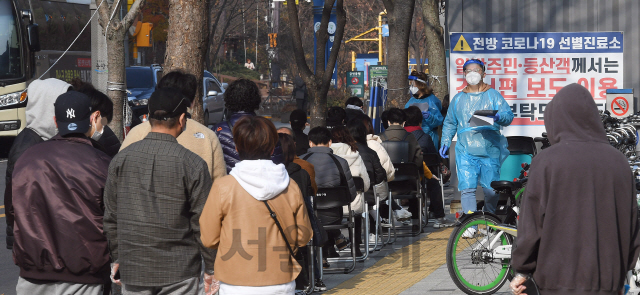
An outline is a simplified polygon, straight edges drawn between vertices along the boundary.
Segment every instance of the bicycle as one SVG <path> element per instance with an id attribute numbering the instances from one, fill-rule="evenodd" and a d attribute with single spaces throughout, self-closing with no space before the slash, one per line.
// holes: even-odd
<path id="1" fill-rule="evenodd" d="M 492 294 L 499 290 L 507 280 L 511 280 L 514 274 L 510 267 L 511 250 L 517 236 L 517 220 L 519 212 L 520 199 L 525 190 L 528 177 L 529 164 L 524 163 L 519 177 L 511 181 L 495 181 L 491 183 L 492 188 L 500 195 L 500 199 L 506 199 L 506 204 L 499 205 L 496 214 L 482 211 L 478 211 L 471 213 L 465 213 L 460 216 L 456 216 L 459 222 L 449 238 L 446 255 L 448 272 L 458 288 L 467 294 L 473 295 L 478 294 Z M 550 146 L 544 132 L 542 137 L 538 137 L 533 140 L 542 143 L 542 150 Z M 499 215 L 506 216 L 502 220 Z"/>

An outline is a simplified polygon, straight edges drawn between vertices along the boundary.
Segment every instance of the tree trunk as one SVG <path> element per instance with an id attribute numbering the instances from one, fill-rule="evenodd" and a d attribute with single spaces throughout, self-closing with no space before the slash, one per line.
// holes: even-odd
<path id="1" fill-rule="evenodd" d="M 198 85 L 191 115 L 192 119 L 204 124 L 204 118 L 202 97 L 203 91 L 203 74 L 208 35 L 208 4 L 208 0 L 170 0 L 169 9 L 169 24 L 167 42 L 167 47 L 164 64 L 163 72 L 167 73 L 173 70 L 180 69 L 197 77 Z"/>
<path id="2" fill-rule="evenodd" d="M 343 4 L 343 0 L 326 0 L 323 9 L 323 14 L 320 27 L 317 33 L 316 70 L 315 74 L 311 71 L 306 61 L 303 48 L 298 15 L 298 10 L 294 1 L 288 2 L 287 7 L 289 26 L 292 31 L 295 58 L 301 77 L 306 83 L 309 94 L 311 119 L 310 122 L 311 127 L 326 126 L 327 102 L 327 96 L 332 76 L 333 70 L 335 67 L 344 35 L 344 30 L 346 22 L 346 14 Z M 334 37 L 334 42 L 326 66 L 326 71 L 324 65 L 325 59 L 326 43 L 329 38 L 327 30 L 331 11 L 336 1 L 336 15 L 337 19 L 336 30 Z"/>
<path id="3" fill-rule="evenodd" d="M 407 93 L 408 89 L 408 62 L 409 36 L 411 28 L 412 18 L 407 16 L 413 16 L 415 0 L 383 0 L 387 13 L 389 24 L 389 35 L 387 45 L 388 58 L 387 62 L 389 75 L 387 81 L 388 88 L 387 97 L 387 104 L 391 107 L 403 108 L 406 103 L 410 98 Z"/>
<path id="4" fill-rule="evenodd" d="M 118 138 L 122 141 L 124 137 L 123 112 L 124 102 L 127 98 L 126 92 L 124 90 L 126 86 L 125 81 L 125 65 L 124 61 L 125 57 L 124 50 L 124 39 L 125 33 L 114 31 L 107 40 L 108 77 L 107 94 L 112 101 L 114 106 L 113 118 L 109 126 Z"/>
<path id="5" fill-rule="evenodd" d="M 439 13 L 439 6 L 440 0 L 423 0 L 422 7 L 422 13 L 425 26 L 425 32 L 427 48 L 427 56 L 429 60 L 429 74 L 430 84 L 433 89 L 435 95 L 442 101 L 449 92 L 447 76 L 446 59 L 444 45 L 444 30 L 440 24 Z M 448 104 L 448 101 L 443 101 L 443 104 Z"/>
<path id="6" fill-rule="evenodd" d="M 125 61 L 124 48 L 124 39 L 133 20 L 144 5 L 146 0 L 136 0 L 122 20 L 115 18 L 111 19 L 115 11 L 121 8 L 114 5 L 109 6 L 106 2 L 98 8 L 99 18 L 99 23 L 103 29 L 102 32 L 106 38 L 107 48 L 107 67 L 108 71 L 107 94 L 114 104 L 113 118 L 109 126 L 121 142 L 124 137 L 123 112 L 123 104 L 126 99 Z"/>

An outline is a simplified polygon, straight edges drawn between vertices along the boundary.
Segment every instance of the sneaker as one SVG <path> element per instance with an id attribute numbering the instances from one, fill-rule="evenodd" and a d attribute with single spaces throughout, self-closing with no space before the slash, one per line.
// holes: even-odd
<path id="1" fill-rule="evenodd" d="M 349 239 L 344 236 L 345 235 L 341 235 L 335 240 L 335 244 L 339 252 L 350 246 L 351 243 L 350 243 Z"/>
<path id="2" fill-rule="evenodd" d="M 370 245 L 374 245 L 376 243 L 377 237 L 374 233 L 370 233 L 369 236 L 369 243 Z"/>
<path id="3" fill-rule="evenodd" d="M 435 228 L 439 228 L 450 227 L 456 224 L 455 223 L 455 222 L 450 220 L 445 217 L 440 217 L 442 218 L 436 218 L 434 223 L 433 226 Z"/>
<path id="4" fill-rule="evenodd" d="M 404 220 L 400 223 L 402 223 L 402 226 L 407 226 L 412 225 L 413 221 L 412 223 L 412 220 L 408 219 L 406 220 Z M 396 226 L 398 226 L 397 224 Z"/>
<path id="5" fill-rule="evenodd" d="M 317 292 L 322 292 L 327 290 L 327 288 L 323 281 L 320 279 L 316 279 L 315 285 L 314 287 L 314 291 Z"/>
<path id="6" fill-rule="evenodd" d="M 412 213 L 403 208 L 402 209 L 394 211 L 396 216 L 396 219 L 400 221 L 402 221 L 410 219 L 412 217 Z"/>
<path id="7" fill-rule="evenodd" d="M 471 227 L 469 229 L 468 227 L 462 235 L 462 238 L 468 239 L 469 238 L 473 238 L 475 235 L 477 230 L 475 228 Z"/>

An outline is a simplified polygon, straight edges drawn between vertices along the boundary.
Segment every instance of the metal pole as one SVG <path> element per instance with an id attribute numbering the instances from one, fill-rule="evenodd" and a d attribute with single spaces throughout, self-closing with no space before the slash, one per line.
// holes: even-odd
<path id="1" fill-rule="evenodd" d="M 380 13 L 378 17 L 378 46 L 379 64 L 382 65 L 383 65 L 383 61 L 382 56 L 383 58 L 382 49 L 382 13 Z"/>
<path id="2" fill-rule="evenodd" d="M 258 16 L 260 13 L 260 11 L 258 9 L 260 5 L 260 2 L 256 2 L 256 61 L 255 63 L 257 66 L 258 62 L 258 26 L 259 28 L 258 24 L 259 20 L 258 21 Z"/>
<path id="3" fill-rule="evenodd" d="M 246 62 L 247 57 L 246 54 L 246 31 L 245 12 L 245 1 L 243 0 L 242 3 L 242 12 L 243 30 L 243 38 L 244 56 L 244 61 Z"/>

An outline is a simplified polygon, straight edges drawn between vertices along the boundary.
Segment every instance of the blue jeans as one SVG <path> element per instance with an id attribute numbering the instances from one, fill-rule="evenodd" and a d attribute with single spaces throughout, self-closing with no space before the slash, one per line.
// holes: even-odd
<path id="1" fill-rule="evenodd" d="M 474 212 L 477 211 L 476 189 L 465 189 L 461 191 L 461 203 L 464 214 L 470 211 Z M 496 208 L 499 197 L 492 189 L 482 188 L 485 196 L 485 201 L 484 210 L 491 213 L 495 213 Z"/>

